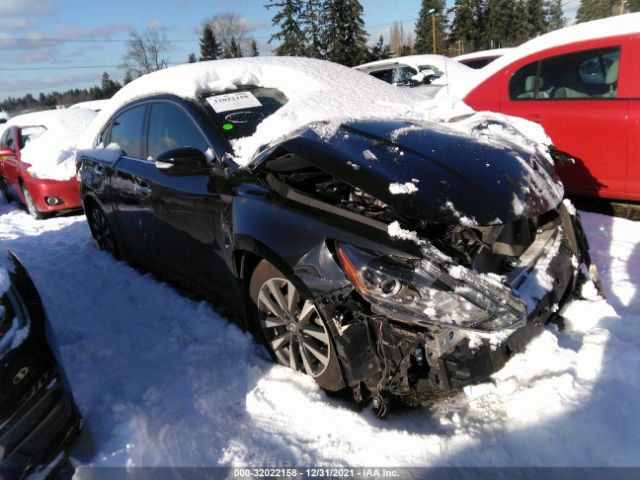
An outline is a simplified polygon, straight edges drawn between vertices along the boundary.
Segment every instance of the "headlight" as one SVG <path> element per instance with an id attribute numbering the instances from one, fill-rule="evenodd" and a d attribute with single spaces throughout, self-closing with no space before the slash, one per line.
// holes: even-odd
<path id="1" fill-rule="evenodd" d="M 337 243 L 337 252 L 343 269 L 357 291 L 371 303 L 374 311 L 404 322 L 431 324 L 488 332 L 511 328 L 518 328 L 524 325 L 527 317 L 525 304 L 511 293 L 510 289 L 496 280 L 478 275 L 463 267 L 445 264 L 443 260 L 444 256 L 432 247 L 423 247 L 424 259 L 408 259 L 379 255 L 356 248 L 350 245 Z"/>

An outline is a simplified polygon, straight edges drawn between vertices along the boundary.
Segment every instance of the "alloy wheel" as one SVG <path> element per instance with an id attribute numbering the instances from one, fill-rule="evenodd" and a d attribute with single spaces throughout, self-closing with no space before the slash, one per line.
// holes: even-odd
<path id="1" fill-rule="evenodd" d="M 91 212 L 91 223 L 93 236 L 101 250 L 104 250 L 116 255 L 116 246 L 114 237 L 104 214 L 100 208 L 93 208 Z"/>
<path id="2" fill-rule="evenodd" d="M 280 363 L 307 374 L 315 378 L 323 374 L 329 365 L 333 353 L 329 335 L 317 309 L 311 300 L 303 299 L 293 284 L 284 278 L 270 278 L 260 288 L 258 296 L 258 304 L 260 324 L 267 341 L 276 357 Z"/>
<path id="3" fill-rule="evenodd" d="M 26 206 L 28 211 L 35 219 L 39 219 L 43 218 L 43 214 L 38 210 L 36 206 L 32 196 L 29 191 L 27 187 L 23 185 L 22 189 L 25 200 Z"/>

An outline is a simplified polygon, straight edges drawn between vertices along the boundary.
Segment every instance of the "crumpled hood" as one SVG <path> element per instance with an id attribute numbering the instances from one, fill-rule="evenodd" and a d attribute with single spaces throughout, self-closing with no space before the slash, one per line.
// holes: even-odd
<path id="1" fill-rule="evenodd" d="M 448 224 L 481 225 L 508 223 L 520 218 L 537 216 L 557 206 L 565 193 L 550 161 L 525 146 L 500 138 L 494 141 L 488 136 L 479 137 L 459 131 L 445 124 L 417 123 L 402 121 L 369 121 L 343 124 L 338 129 L 315 126 L 303 131 L 296 137 L 287 141 L 285 147 L 343 181 L 364 191 L 394 208 L 404 220 L 421 221 Z"/>

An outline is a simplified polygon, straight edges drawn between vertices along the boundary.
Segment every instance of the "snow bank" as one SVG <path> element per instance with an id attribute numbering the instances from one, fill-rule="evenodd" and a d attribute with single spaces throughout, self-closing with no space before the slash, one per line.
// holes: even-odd
<path id="1" fill-rule="evenodd" d="M 479 122 L 485 122 L 491 114 L 484 114 L 473 123 L 473 111 L 463 103 L 451 97 L 444 96 L 434 100 L 382 82 L 368 75 L 343 66 L 320 60 L 283 57 L 263 57 L 222 60 L 181 65 L 145 75 L 123 87 L 98 114 L 96 121 L 85 133 L 79 143 L 79 148 L 93 148 L 100 129 L 118 108 L 133 100 L 156 94 L 172 94 L 191 99 L 203 93 L 228 91 L 247 85 L 276 88 L 286 95 L 288 103 L 260 123 L 254 135 L 233 141 L 235 161 L 242 166 L 248 165 L 256 153 L 263 147 L 286 137 L 302 127 L 313 124 L 322 137 L 332 136 L 343 121 L 367 119 L 402 119 L 431 122 L 453 122 L 458 130 L 470 132 Z M 463 116 L 472 116 L 463 123 L 455 122 Z M 529 127 L 522 135 L 529 135 L 532 131 Z M 535 142 L 541 139 L 541 135 L 529 141 Z M 501 115 L 500 120 L 504 122 L 507 117 Z"/>
<path id="2" fill-rule="evenodd" d="M 42 295 L 72 388 L 84 418 L 94 453 L 80 464 L 91 466 L 379 466 L 578 467 L 639 466 L 640 398 L 640 223 L 601 215 L 581 213 L 608 298 L 573 301 L 564 312 L 566 331 L 550 326 L 488 382 L 465 389 L 465 393 L 432 400 L 429 407 L 393 410 L 388 420 L 378 420 L 369 409 L 358 411 L 351 401 L 328 396 L 309 377 L 272 364 L 264 349 L 206 304 L 189 300 L 164 283 L 96 250 L 84 217 L 74 216 L 35 221 L 15 205 L 0 202 L 0 237 L 20 256 Z M 95 469 L 75 472 L 78 479 L 94 477 Z M 79 445 L 90 442 L 81 437 Z"/>
<path id="3" fill-rule="evenodd" d="M 21 151 L 21 160 L 31 165 L 30 172 L 41 178 L 64 181 L 73 178 L 76 172 L 75 159 L 75 146 L 79 137 L 95 117 L 96 112 L 81 108 L 43 111 L 21 115 L 11 118 L 7 125 L 12 126 L 27 127 L 44 126 L 46 131 L 30 139 Z"/>

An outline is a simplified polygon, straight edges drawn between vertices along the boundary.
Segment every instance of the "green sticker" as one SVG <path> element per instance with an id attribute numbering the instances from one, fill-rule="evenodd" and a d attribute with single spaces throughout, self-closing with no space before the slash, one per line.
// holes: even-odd
<path id="1" fill-rule="evenodd" d="M 228 131 L 232 130 L 234 127 L 235 126 L 231 123 L 225 123 L 222 128 L 224 129 L 222 130 Z"/>

